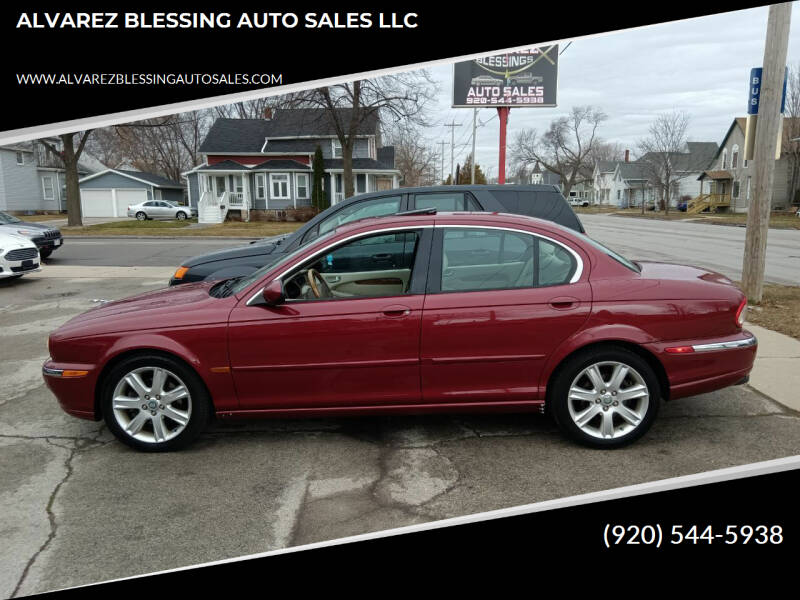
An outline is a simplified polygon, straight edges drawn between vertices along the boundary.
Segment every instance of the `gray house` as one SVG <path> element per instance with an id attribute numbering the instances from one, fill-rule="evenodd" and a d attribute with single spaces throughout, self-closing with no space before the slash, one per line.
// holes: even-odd
<path id="1" fill-rule="evenodd" d="M 311 206 L 311 189 L 313 178 L 312 162 L 317 146 L 322 150 L 324 172 L 323 189 L 330 204 L 335 204 L 344 199 L 342 148 L 328 112 L 322 109 L 283 109 L 274 111 L 268 110 L 263 119 L 217 119 L 199 148 L 205 159 L 203 164 L 185 173 L 190 204 L 198 207 L 200 221 L 218 222 L 231 209 L 240 210 L 246 219 L 250 210 L 271 211 L 302 208 Z M 398 187 L 400 172 L 394 167 L 394 147 L 382 147 L 377 115 L 372 115 L 363 121 L 357 129 L 353 153 L 353 170 L 357 194 Z M 339 109 L 342 122 L 348 122 L 351 108 Z"/>
<path id="2" fill-rule="evenodd" d="M 118 217 L 125 216 L 129 205 L 137 204 L 150 200 L 169 200 L 181 204 L 185 203 L 184 195 L 185 185 L 155 174 L 129 170 L 108 169 L 93 175 L 80 179 L 82 214 L 87 217 Z"/>
<path id="3" fill-rule="evenodd" d="M 40 141 L 36 140 L 9 145 L 0 146 L 0 210 L 17 212 L 40 211 L 59 211 L 66 210 L 65 172 L 61 158 L 50 151 Z M 61 143 L 60 138 L 46 138 L 54 147 L 59 148 Z M 79 175 L 88 175 L 91 171 L 84 165 L 79 166 Z"/>

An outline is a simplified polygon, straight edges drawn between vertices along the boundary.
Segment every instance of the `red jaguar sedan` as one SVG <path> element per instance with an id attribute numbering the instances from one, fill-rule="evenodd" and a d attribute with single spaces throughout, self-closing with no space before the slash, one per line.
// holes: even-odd
<path id="1" fill-rule="evenodd" d="M 628 260 L 587 237 L 547 221 L 517 215 L 476 213 L 439 213 L 365 219 L 332 231 L 279 261 L 245 277 L 171 287 L 103 305 L 76 317 L 51 334 L 43 376 L 65 411 L 77 417 L 104 421 L 121 441 L 141 451 L 163 451 L 184 447 L 204 429 L 210 418 L 275 417 L 485 411 L 549 411 L 565 434 L 584 444 L 605 448 L 622 446 L 642 436 L 654 421 L 661 401 L 703 393 L 747 381 L 756 353 L 756 338 L 743 328 L 746 297 L 723 275 L 690 266 Z"/>

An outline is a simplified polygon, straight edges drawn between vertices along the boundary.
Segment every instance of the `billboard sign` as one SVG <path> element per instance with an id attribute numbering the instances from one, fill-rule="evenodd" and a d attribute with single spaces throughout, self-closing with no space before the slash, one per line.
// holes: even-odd
<path id="1" fill-rule="evenodd" d="M 500 54 L 454 64 L 453 75 L 453 107 L 476 108 L 507 107 L 556 107 L 558 59 L 558 44 L 526 50 Z"/>

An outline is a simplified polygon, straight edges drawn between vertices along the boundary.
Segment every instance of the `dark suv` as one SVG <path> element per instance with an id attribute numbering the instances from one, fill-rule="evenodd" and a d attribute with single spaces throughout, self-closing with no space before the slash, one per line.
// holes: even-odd
<path id="1" fill-rule="evenodd" d="M 521 214 L 548 220 L 582 233 L 585 229 L 556 186 L 549 185 L 462 185 L 407 188 L 401 188 L 358 195 L 343 201 L 323 211 L 296 231 L 279 238 L 268 238 L 245 245 L 213 252 L 188 259 L 178 268 L 169 285 L 207 280 L 215 280 L 247 275 L 259 268 L 277 261 L 285 255 L 343 224 L 368 217 L 380 217 L 402 212 L 431 208 L 442 212 L 459 211 L 499 212 Z"/>
<path id="2" fill-rule="evenodd" d="M 45 259 L 51 255 L 53 251 L 61 247 L 63 240 L 62 234 L 59 229 L 43 224 L 23 221 L 16 217 L 4 212 L 0 212 L 0 230 L 5 232 L 23 236 L 28 238 L 37 246 L 41 258 Z"/>

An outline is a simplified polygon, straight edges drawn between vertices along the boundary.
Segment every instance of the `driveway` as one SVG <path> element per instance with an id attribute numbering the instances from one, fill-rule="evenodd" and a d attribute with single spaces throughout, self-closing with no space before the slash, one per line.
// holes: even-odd
<path id="1" fill-rule="evenodd" d="M 46 337 L 53 328 L 92 305 L 91 298 L 118 298 L 163 286 L 163 278 L 130 276 L 107 280 L 99 267 L 86 277 L 26 278 L 0 284 L 0 309 L 4 342 L 0 348 L 0 496 L 4 508 L 0 513 L 0 597 L 26 594 L 339 537 L 793 455 L 800 449 L 800 417 L 745 386 L 666 404 L 649 435 L 632 446 L 611 453 L 585 449 L 562 438 L 549 418 L 533 414 L 492 416 L 470 415 L 237 422 L 216 425 L 183 453 L 139 454 L 115 441 L 103 424 L 75 419 L 64 414 L 42 382 L 39 368 L 47 355 Z"/>
<path id="2" fill-rule="evenodd" d="M 746 229 L 742 227 L 715 225 L 676 221 L 665 221 L 597 214 L 579 214 L 588 235 L 631 259 L 657 260 L 693 264 L 710 268 L 736 280 L 741 279 L 744 244 Z M 800 230 L 769 229 L 765 281 L 787 285 L 800 285 Z"/>

